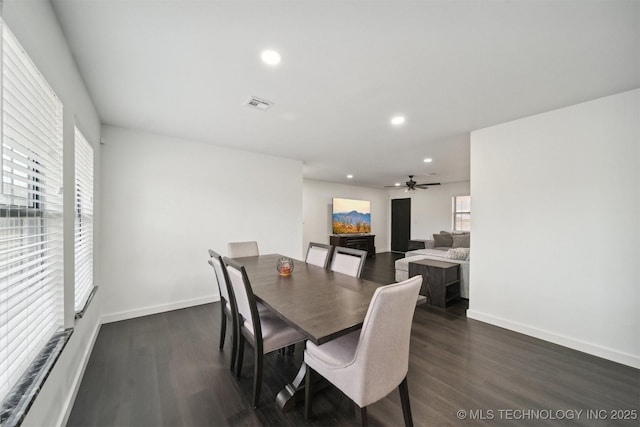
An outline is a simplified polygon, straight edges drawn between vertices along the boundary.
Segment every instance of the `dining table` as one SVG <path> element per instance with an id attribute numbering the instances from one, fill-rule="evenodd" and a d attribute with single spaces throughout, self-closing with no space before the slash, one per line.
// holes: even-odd
<path id="1" fill-rule="evenodd" d="M 300 261 L 295 261 L 292 273 L 287 276 L 281 276 L 277 270 L 277 262 L 284 256 L 279 254 L 267 254 L 233 259 L 244 266 L 256 299 L 266 306 L 287 323 L 298 330 L 309 340 L 319 345 L 361 328 L 371 300 L 376 289 L 385 285 L 368 280 L 354 277 Z M 294 380 L 282 389 L 276 398 L 277 405 L 285 412 L 293 408 L 303 391 L 306 366 L 303 362 Z"/>

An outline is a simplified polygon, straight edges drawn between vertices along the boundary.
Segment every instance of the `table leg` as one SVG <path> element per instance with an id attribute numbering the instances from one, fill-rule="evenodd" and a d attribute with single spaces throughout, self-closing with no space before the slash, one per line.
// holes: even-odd
<path id="1" fill-rule="evenodd" d="M 276 403 L 283 413 L 294 409 L 298 400 L 304 400 L 304 382 L 307 369 L 307 364 L 303 361 L 301 366 L 294 380 L 283 388 L 278 394 L 276 398 Z"/>

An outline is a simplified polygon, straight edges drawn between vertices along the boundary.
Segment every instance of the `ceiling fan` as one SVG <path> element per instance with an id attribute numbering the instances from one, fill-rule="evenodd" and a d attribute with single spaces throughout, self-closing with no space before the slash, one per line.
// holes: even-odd
<path id="1" fill-rule="evenodd" d="M 426 183 L 418 184 L 415 180 L 414 182 L 413 177 L 414 175 L 409 175 L 409 181 L 406 181 L 405 184 L 406 186 L 405 191 L 414 191 L 417 189 L 426 189 L 430 186 L 440 185 L 440 183 Z M 392 185 L 394 186 L 385 186 L 385 188 L 397 188 L 399 189 L 403 187 L 396 185 Z"/>

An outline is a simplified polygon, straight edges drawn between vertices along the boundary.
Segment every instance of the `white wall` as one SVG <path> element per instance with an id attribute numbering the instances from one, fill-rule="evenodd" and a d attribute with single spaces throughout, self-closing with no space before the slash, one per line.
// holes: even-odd
<path id="1" fill-rule="evenodd" d="M 452 221 L 452 197 L 457 196 L 470 195 L 470 185 L 469 181 L 463 181 L 461 182 L 448 183 L 438 186 L 433 186 L 423 190 L 417 190 L 414 192 L 404 192 L 400 190 L 390 190 L 389 193 L 392 199 L 396 199 L 411 198 L 411 238 L 424 240 L 428 239 L 432 239 L 432 234 L 438 233 L 442 230 L 451 230 L 453 226 Z"/>
<path id="2" fill-rule="evenodd" d="M 65 206 L 73 206 L 74 171 L 73 158 L 73 127 L 77 124 L 94 147 L 96 174 L 94 183 L 95 201 L 99 200 L 100 188 L 99 170 L 100 148 L 100 120 L 80 75 L 49 2 L 44 1 L 4 0 L 2 8 L 3 18 L 45 78 L 61 100 L 64 108 L 64 168 Z M 63 424 L 69 412 L 100 325 L 100 291 L 95 297 L 84 317 L 78 320 L 73 320 L 73 279 L 74 275 L 73 234 L 73 209 L 65 209 L 65 264 L 65 307 L 70 309 L 65 312 L 66 327 L 74 327 L 74 332 L 32 405 L 22 425 L 27 426 L 58 425 Z M 99 202 L 95 202 L 95 225 L 94 236 L 96 247 L 93 259 L 98 259 L 98 253 L 100 213 Z M 94 261 L 94 278 L 99 273 L 99 264 Z"/>
<path id="3" fill-rule="evenodd" d="M 471 192 L 473 203 L 473 224 L 471 269 L 473 273 L 468 317 L 480 320 L 557 343 L 631 366 L 640 367 L 640 296 L 639 292 L 640 236 L 640 90 L 635 90 L 473 132 L 471 138 Z"/>
<path id="4" fill-rule="evenodd" d="M 303 248 L 307 248 L 309 242 L 329 243 L 329 237 L 332 233 L 332 197 L 366 200 L 371 201 L 371 213 L 372 229 L 371 234 L 375 235 L 376 252 L 390 251 L 390 241 L 389 237 L 390 229 L 390 204 L 388 191 L 369 188 L 305 179 L 303 186 L 303 213 L 304 217 L 303 240 Z"/>
<path id="5" fill-rule="evenodd" d="M 103 234 L 107 237 L 102 246 L 103 321 L 108 322 L 217 300 L 218 296 L 211 267 L 207 264 L 209 247 L 226 256 L 228 241 L 257 240 L 261 253 L 282 253 L 298 258 L 302 256 L 302 162 L 218 147 L 212 145 L 106 126 L 103 130 Z"/>

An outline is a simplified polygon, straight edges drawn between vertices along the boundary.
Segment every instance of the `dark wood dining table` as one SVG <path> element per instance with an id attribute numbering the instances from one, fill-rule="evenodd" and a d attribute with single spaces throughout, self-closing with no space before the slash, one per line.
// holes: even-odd
<path id="1" fill-rule="evenodd" d="M 290 276 L 280 276 L 276 268 L 278 260 L 283 255 L 275 254 L 236 258 L 234 259 L 245 267 L 256 299 L 264 304 L 285 321 L 305 335 L 311 341 L 319 345 L 340 336 L 361 328 L 372 297 L 376 289 L 384 285 L 367 280 L 353 277 L 299 261 L 294 261 L 294 270 Z M 276 401 L 282 410 L 286 411 L 295 406 L 296 394 L 301 392 L 306 368 L 304 361 L 295 379 L 278 394 Z"/>

